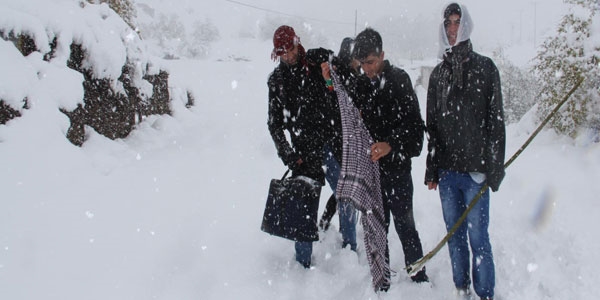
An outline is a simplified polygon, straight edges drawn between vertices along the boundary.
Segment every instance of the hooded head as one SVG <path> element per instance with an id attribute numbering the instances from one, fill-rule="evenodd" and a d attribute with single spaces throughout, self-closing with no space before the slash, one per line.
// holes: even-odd
<path id="1" fill-rule="evenodd" d="M 352 52 L 354 44 L 354 39 L 353 39 L 349 37 L 345 37 L 342 42 L 338 53 L 338 57 L 340 60 L 342 64 L 346 65 L 350 65 L 350 64 L 352 60 Z"/>
<path id="2" fill-rule="evenodd" d="M 470 36 L 473 29 L 473 23 L 466 6 L 455 3 L 450 3 L 452 4 L 446 5 L 442 13 L 443 20 L 440 25 L 440 58 L 448 50 L 460 43 L 470 39 Z M 459 16 L 459 22 L 456 34 L 456 42 L 451 45 L 448 37 L 447 30 L 448 26 L 456 26 L 456 16 Z"/>
<path id="3" fill-rule="evenodd" d="M 457 3 L 452 3 L 448 5 L 447 5 L 444 11 L 443 16 L 444 19 L 448 19 L 449 16 L 453 14 L 456 14 L 460 16 L 462 15 L 462 13 L 460 5 Z"/>

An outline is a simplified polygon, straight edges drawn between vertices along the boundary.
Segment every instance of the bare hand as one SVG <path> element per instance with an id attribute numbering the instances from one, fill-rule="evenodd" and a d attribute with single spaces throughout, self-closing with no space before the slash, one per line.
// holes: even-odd
<path id="1" fill-rule="evenodd" d="M 375 162 L 376 161 L 390 153 L 391 149 L 391 146 L 386 142 L 377 142 L 371 146 L 371 160 Z"/>
<path id="2" fill-rule="evenodd" d="M 329 64 L 328 62 L 323 62 L 322 64 L 321 62 L 322 75 L 325 80 L 327 80 L 331 79 L 330 73 L 330 69 Z"/>
<path id="3" fill-rule="evenodd" d="M 432 182 L 427 182 L 428 189 L 431 190 L 437 190 L 438 183 Z"/>

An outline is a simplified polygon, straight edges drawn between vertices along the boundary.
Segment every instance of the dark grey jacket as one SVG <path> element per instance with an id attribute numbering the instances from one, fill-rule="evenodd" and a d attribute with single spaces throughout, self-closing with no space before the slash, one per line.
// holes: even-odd
<path id="1" fill-rule="evenodd" d="M 435 68 L 431 75 L 428 89 L 427 110 L 428 152 L 425 182 L 439 182 L 438 171 L 444 169 L 462 172 L 480 172 L 486 175 L 487 183 L 493 191 L 497 191 L 504 176 L 505 140 L 505 129 L 500 79 L 498 70 L 492 60 L 475 52 L 471 52 L 467 61 L 463 63 L 463 74 L 464 88 L 451 87 L 446 102 L 447 111 L 443 111 L 438 94 L 438 87 L 445 78 L 440 78 L 442 65 L 449 63 L 445 60 Z"/>

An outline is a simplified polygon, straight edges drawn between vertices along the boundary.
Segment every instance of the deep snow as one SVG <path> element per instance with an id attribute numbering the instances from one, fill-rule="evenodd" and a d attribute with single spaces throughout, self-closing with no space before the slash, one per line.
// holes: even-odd
<path id="1" fill-rule="evenodd" d="M 2 195 L 0 214 L 0 293 L 2 299 L 399 299 L 454 299 L 450 265 L 446 247 L 427 264 L 432 285 L 414 285 L 402 270 L 402 251 L 394 229 L 390 234 L 391 266 L 397 273 L 387 294 L 377 295 L 372 292 L 368 266 L 359 246 L 359 254 L 339 247 L 341 238 L 333 227 L 314 248 L 314 268 L 305 271 L 294 262 L 293 242 L 269 236 L 259 230 L 269 180 L 285 172 L 266 128 L 267 93 L 266 78 L 275 65 L 270 59 L 271 41 L 230 35 L 235 26 L 223 28 L 222 39 L 211 46 L 214 50 L 206 59 L 160 61 L 170 72 L 173 116 L 148 116 L 127 139 L 111 141 L 88 129 L 88 141 L 79 149 L 64 138 L 69 120 L 56 109 L 60 105 L 72 105 L 82 94 L 78 76 L 59 64 L 41 63 L 38 56 L 20 57 L 11 44 L 0 40 L 0 60 L 5 67 L 0 76 L 0 94 L 15 99 L 28 94 L 34 105 L 20 117 L 0 126 L 0 184 Z M 600 293 L 597 254 L 600 250 L 597 234 L 597 197 L 600 187 L 596 182 L 600 171 L 600 145 L 583 137 L 574 141 L 545 130 L 509 169 L 499 192 L 492 194 L 490 232 L 495 256 L 498 299 L 596 299 Z M 445 234 L 438 194 L 427 190 L 422 183 L 425 165 L 424 154 L 413 160 L 415 216 L 425 251 L 429 251 Z M 507 126 L 507 156 L 515 152 L 537 125 L 529 114 L 520 123 Z M 5 21 L 9 11 L 18 24 L 27 22 L 13 11 L 31 13 L 31 9 L 1 0 L 0 14 Z M 182 101 L 184 90 L 192 90 L 197 104 L 188 110 Z M 532 50 L 519 44 L 514 56 L 518 61 L 531 54 Z M 406 61 L 397 59 L 392 62 L 405 66 L 414 82 L 419 74 Z M 476 23 L 489 24 L 482 12 L 470 7 Z M 416 91 L 424 110 L 425 90 L 417 85 Z M 264 6 L 282 10 L 295 5 L 273 7 L 275 2 L 264 1 Z M 109 72 L 117 54 L 105 56 Z M 323 187 L 321 211 L 331 190 Z M 220 1 L 214 6 L 225 11 L 231 3 Z M 55 29 L 69 22 L 54 19 Z M 28 0 L 28 4 L 44 4 L 48 1 Z M 27 68 L 22 74 L 5 72 Z M 252 13 L 239 13 L 250 20 Z M 74 1 L 54 0 L 55 4 Z"/>

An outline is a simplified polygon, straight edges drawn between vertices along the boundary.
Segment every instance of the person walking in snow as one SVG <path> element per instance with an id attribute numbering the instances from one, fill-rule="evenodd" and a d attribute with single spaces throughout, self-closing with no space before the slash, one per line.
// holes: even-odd
<path id="1" fill-rule="evenodd" d="M 483 186 L 487 184 L 493 191 L 497 191 L 504 176 L 505 136 L 505 129 L 500 79 L 498 70 L 492 60 L 473 51 L 470 37 L 473 27 L 473 22 L 465 6 L 453 2 L 444 8 L 440 34 L 441 56 L 444 60 L 436 66 L 430 77 L 427 95 L 427 105 L 426 122 L 428 134 L 428 154 L 426 164 L 425 183 L 431 191 L 439 188 L 444 220 L 447 230 L 451 229 Z M 471 275 L 475 292 L 482 299 L 494 299 L 495 274 L 492 250 L 488 234 L 490 193 L 486 190 L 454 235 L 447 241 L 452 265 L 453 280 L 458 294 L 468 298 L 470 293 Z"/>
<path id="2" fill-rule="evenodd" d="M 374 141 L 371 147 L 371 160 L 379 162 L 381 190 L 383 202 L 385 228 L 388 232 L 392 214 L 396 231 L 401 241 L 407 266 L 421 258 L 423 254 L 420 238 L 416 228 L 413 213 L 413 185 L 411 173 L 411 158 L 421 154 L 425 126 L 421 116 L 418 101 L 408 74 L 403 70 L 390 64 L 384 57 L 383 44 L 380 34 L 372 28 L 368 28 L 357 35 L 352 55 L 360 61 L 360 65 L 364 73 L 357 82 L 356 91 L 356 103 L 365 124 Z M 416 282 L 425 282 L 429 280 L 424 268 L 410 278 Z M 389 249 L 386 249 L 386 258 L 389 262 Z"/>
<path id="3" fill-rule="evenodd" d="M 320 66 L 312 67 L 307 61 L 307 54 L 293 28 L 283 24 L 274 33 L 273 40 L 274 48 L 271 55 L 273 60 L 279 61 L 278 65 L 270 75 L 268 81 L 268 128 L 276 147 L 278 155 L 283 162 L 292 172 L 292 177 L 301 177 L 316 181 L 315 190 L 305 197 L 310 213 L 309 217 L 314 223 L 314 232 L 302 234 L 318 239 L 317 228 L 317 222 L 319 202 L 321 187 L 324 183 L 324 175 L 322 167 L 323 157 L 323 149 L 326 136 L 324 112 L 330 109 L 326 106 L 335 99 L 329 99 L 328 89 L 324 86 Z M 307 269 L 311 266 L 312 241 L 297 241 L 295 243 L 296 260 Z M 313 57 L 323 56 L 323 51 L 316 51 Z M 289 135 L 289 141 L 286 135 L 286 130 Z"/>

